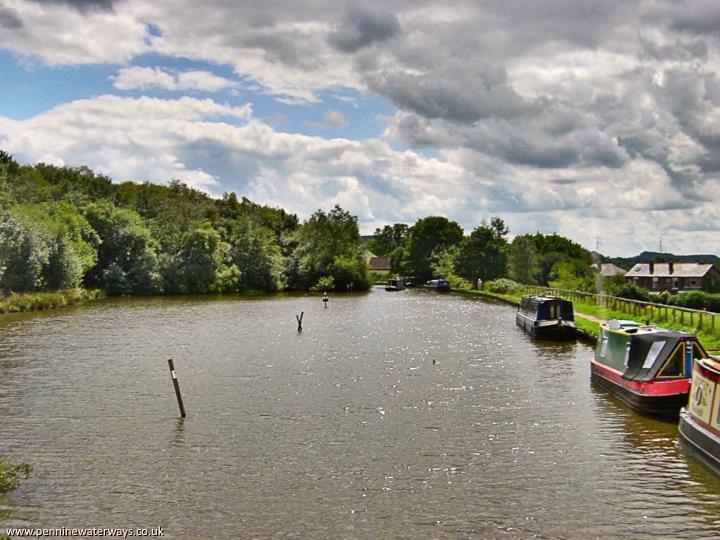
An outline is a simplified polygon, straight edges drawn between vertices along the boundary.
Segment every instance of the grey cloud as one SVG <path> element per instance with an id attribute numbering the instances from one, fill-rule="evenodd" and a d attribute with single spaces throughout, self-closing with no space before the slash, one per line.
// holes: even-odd
<path id="1" fill-rule="evenodd" d="M 640 35 L 639 40 L 642 54 L 658 60 L 688 61 L 696 59 L 703 60 L 707 58 L 709 48 L 707 43 L 701 39 L 693 39 L 691 40 L 679 39 L 665 43 L 660 43 L 646 36 Z"/>
<path id="2" fill-rule="evenodd" d="M 61 4 L 69 6 L 83 12 L 96 9 L 109 11 L 113 9 L 116 4 L 123 0 L 32 0 L 35 2 L 41 4 Z"/>
<path id="3" fill-rule="evenodd" d="M 579 182 L 575 179 L 556 178 L 558 179 L 552 179 L 548 182 L 558 185 L 570 185 Z"/>
<path id="4" fill-rule="evenodd" d="M 329 43 L 341 51 L 347 53 L 352 53 L 375 43 L 381 43 L 400 33 L 400 25 L 396 16 L 390 13 L 375 11 L 355 7 L 348 10 L 340 27 L 337 31 L 329 36 Z"/>
<path id="5" fill-rule="evenodd" d="M 0 6 L 0 27 L 12 29 L 16 29 L 21 28 L 23 24 L 17 13 L 12 9 Z"/>
<path id="6" fill-rule="evenodd" d="M 693 2 L 685 3 L 672 3 L 675 13 L 670 28 L 677 31 L 694 34 L 720 35 L 720 4 L 715 0 L 694 0 Z"/>
<path id="7" fill-rule="evenodd" d="M 487 77 L 487 71 L 473 71 L 470 65 L 464 70 L 437 71 L 420 75 L 407 72 L 383 72 L 369 77 L 368 82 L 371 88 L 390 99 L 401 109 L 412 111 L 428 119 L 442 119 L 465 124 L 470 124 L 480 119 L 492 116 L 513 117 L 523 112 L 528 107 L 523 99 L 505 84 L 504 77 Z"/>

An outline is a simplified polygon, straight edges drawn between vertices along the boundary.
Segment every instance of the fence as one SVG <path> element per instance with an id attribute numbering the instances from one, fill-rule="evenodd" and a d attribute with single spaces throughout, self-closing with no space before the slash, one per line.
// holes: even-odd
<path id="1" fill-rule="evenodd" d="M 556 288 L 522 285 L 521 289 L 524 294 L 533 294 L 562 296 L 576 303 L 594 305 L 601 308 L 619 311 L 630 314 L 643 320 L 671 322 L 689 326 L 698 330 L 704 330 L 711 333 L 720 334 L 720 313 L 711 312 L 628 299 L 605 295 Z"/>

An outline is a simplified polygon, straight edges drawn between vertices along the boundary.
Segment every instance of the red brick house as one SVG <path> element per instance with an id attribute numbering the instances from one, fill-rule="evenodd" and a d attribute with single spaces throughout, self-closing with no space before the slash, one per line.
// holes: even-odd
<path id="1" fill-rule="evenodd" d="M 653 292 L 672 291 L 686 291 L 699 290 L 714 292 L 720 290 L 720 272 L 712 264 L 694 263 L 638 263 L 625 274 L 626 281 Z"/>

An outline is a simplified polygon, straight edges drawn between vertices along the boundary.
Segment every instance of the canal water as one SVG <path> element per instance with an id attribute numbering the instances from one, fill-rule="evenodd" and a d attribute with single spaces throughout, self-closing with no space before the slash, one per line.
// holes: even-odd
<path id="1" fill-rule="evenodd" d="M 535 343 L 515 327 L 513 308 L 476 299 L 411 290 L 391 294 L 377 288 L 372 293 L 331 297 L 327 310 L 317 295 L 111 300 L 49 313 L 7 317 L 0 322 L 0 454 L 31 463 L 35 469 L 19 490 L 0 499 L 0 526 L 164 528 L 165 538 L 468 538 L 707 538 L 720 535 L 720 483 L 678 448 L 676 426 L 638 416 L 590 384 L 589 361 L 593 349 L 583 343 Z M 180 421 L 166 361 L 174 359 L 189 417 Z M 303 331 L 298 335 L 295 315 L 304 311 Z"/>

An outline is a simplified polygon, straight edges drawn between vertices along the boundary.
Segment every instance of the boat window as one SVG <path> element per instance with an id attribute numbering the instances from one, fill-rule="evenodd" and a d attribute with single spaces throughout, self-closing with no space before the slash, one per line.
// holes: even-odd
<path id="1" fill-rule="evenodd" d="M 600 357 L 604 359 L 607 353 L 608 343 L 608 332 L 604 330 L 603 329 L 602 334 L 600 350 Z"/>
<path id="2" fill-rule="evenodd" d="M 693 360 L 696 360 L 702 358 L 707 358 L 708 356 L 706 352 L 699 346 L 697 342 L 693 342 Z"/>
<path id="3" fill-rule="evenodd" d="M 678 377 L 683 375 L 684 371 L 684 343 L 681 343 L 672 354 L 659 374 L 658 377 Z"/>
<path id="4" fill-rule="evenodd" d="M 630 342 L 629 339 L 626 345 L 626 348 L 624 360 L 624 366 L 627 367 L 629 363 L 630 346 Z"/>
<path id="5" fill-rule="evenodd" d="M 667 342 L 663 340 L 664 341 L 656 341 L 652 343 L 650 348 L 648 351 L 642 366 L 643 369 L 648 369 L 653 366 L 659 354 Z"/>

